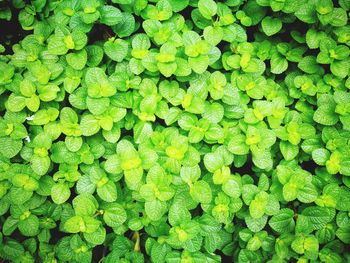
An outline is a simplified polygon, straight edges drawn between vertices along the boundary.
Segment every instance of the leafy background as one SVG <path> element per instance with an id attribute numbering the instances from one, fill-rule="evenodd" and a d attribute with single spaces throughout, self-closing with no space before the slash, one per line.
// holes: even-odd
<path id="1" fill-rule="evenodd" d="M 256 262 L 348 262 L 350 240 L 349 217 L 350 198 L 349 125 L 349 28 L 348 21 L 350 1 L 277 1 L 273 0 L 183 1 L 68 1 L 60 3 L 53 1 L 0 1 L 0 39 L 5 48 L 0 60 L 1 159 L 1 215 L 0 255 L 10 261 L 31 262 L 37 260 L 48 262 L 56 258 L 63 261 L 141 262 L 145 259 L 155 262 L 216 262 L 221 261 Z M 53 21 L 63 26 L 54 31 Z M 120 17 L 131 19 L 126 23 L 121 22 Z M 22 40 L 21 47 L 11 48 Z M 32 138 L 31 142 L 26 141 L 27 133 Z M 77 228 L 82 223 L 90 227 Z M 163 140 L 166 146 L 156 145 Z M 161 130 L 168 126 L 176 129 Z"/>

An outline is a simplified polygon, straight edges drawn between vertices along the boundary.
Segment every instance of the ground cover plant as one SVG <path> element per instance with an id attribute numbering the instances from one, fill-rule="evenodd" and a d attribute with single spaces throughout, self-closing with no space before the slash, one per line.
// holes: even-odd
<path id="1" fill-rule="evenodd" d="M 0 258 L 7 262 L 106 262 L 207 263 L 222 262 L 350 262 L 350 49 L 349 0 L 109 0 L 27 0 L 0 0 Z"/>

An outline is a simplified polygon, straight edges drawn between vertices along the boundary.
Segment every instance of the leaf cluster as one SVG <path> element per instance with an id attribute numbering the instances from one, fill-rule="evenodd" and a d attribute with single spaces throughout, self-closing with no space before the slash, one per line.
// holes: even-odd
<path id="1" fill-rule="evenodd" d="M 0 28 L 5 20 L 18 23 L 25 33 L 20 41 L 11 43 L 11 50 L 5 50 L 9 42 L 0 44 L 0 257 L 11 262 L 92 262 L 119 263 L 164 262 L 168 263 L 261 262 L 277 263 L 290 262 L 350 262 L 350 51 L 349 0 L 107 0 L 31 0 L 0 1 Z"/>

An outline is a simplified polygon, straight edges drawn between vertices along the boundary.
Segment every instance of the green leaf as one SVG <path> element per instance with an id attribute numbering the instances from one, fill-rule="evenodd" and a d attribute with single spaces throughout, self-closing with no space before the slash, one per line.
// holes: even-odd
<path id="1" fill-rule="evenodd" d="M 39 220 L 37 216 L 32 214 L 30 216 L 24 220 L 20 220 L 18 223 L 18 228 L 21 233 L 25 236 L 34 236 L 38 235 L 39 231 Z"/>
<path id="2" fill-rule="evenodd" d="M 87 53 L 85 49 L 83 49 L 75 53 L 69 53 L 66 57 L 67 63 L 73 68 L 77 70 L 82 70 L 85 66 L 87 62 Z"/>
<path id="3" fill-rule="evenodd" d="M 104 113 L 108 108 L 110 105 L 110 99 L 108 98 L 93 98 L 87 97 L 86 102 L 87 107 L 90 112 L 94 115 L 100 115 Z"/>
<path id="4" fill-rule="evenodd" d="M 211 172 L 214 172 L 222 167 L 224 163 L 223 162 L 222 156 L 218 155 L 220 154 L 213 153 L 209 153 L 204 156 L 204 164 L 207 170 Z"/>
<path id="5" fill-rule="evenodd" d="M 224 32 L 222 28 L 220 27 L 215 27 L 209 26 L 205 28 L 203 32 L 204 38 L 210 45 L 215 46 L 221 42 L 223 38 L 224 34 Z"/>
<path id="6" fill-rule="evenodd" d="M 8 216 L 3 224 L 2 231 L 4 235 L 10 235 L 16 230 L 18 226 L 19 220 L 11 216 Z"/>
<path id="7" fill-rule="evenodd" d="M 273 162 L 270 150 L 260 149 L 259 150 L 255 150 L 255 151 L 253 154 L 253 159 L 252 157 L 253 162 L 258 168 L 266 170 L 271 170 L 273 165 Z"/>
<path id="8" fill-rule="evenodd" d="M 297 195 L 298 200 L 304 203 L 310 203 L 314 202 L 317 198 L 318 196 L 318 192 L 316 188 L 312 182 L 307 182 L 304 186 L 303 188 L 298 191 L 298 197 Z"/>
<path id="9" fill-rule="evenodd" d="M 209 19 L 217 13 L 217 4 L 212 0 L 199 0 L 198 4 L 198 8 L 200 12 L 204 18 Z"/>
<path id="10" fill-rule="evenodd" d="M 163 63 L 159 62 L 158 64 L 157 62 L 157 66 L 159 70 L 165 77 L 169 77 L 176 72 L 177 66 L 178 65 L 174 62 L 167 63 Z"/>
<path id="11" fill-rule="evenodd" d="M 187 183 L 194 182 L 195 182 L 200 178 L 201 172 L 200 167 L 197 165 L 190 167 L 186 166 L 182 166 L 180 171 L 180 175 L 182 180 Z"/>
<path id="12" fill-rule="evenodd" d="M 334 213 L 332 213 L 331 209 L 324 207 L 311 206 L 306 208 L 302 211 L 302 215 L 307 218 L 308 221 L 310 222 L 313 229 L 320 229 L 333 219 L 334 215 Z"/>
<path id="13" fill-rule="evenodd" d="M 265 212 L 265 208 L 266 202 L 262 201 L 264 200 L 256 199 L 258 200 L 253 199 L 249 206 L 249 208 L 250 214 L 252 218 L 256 219 L 261 217 L 263 216 Z"/>
<path id="14" fill-rule="evenodd" d="M 113 227 L 117 227 L 122 225 L 127 219 L 127 214 L 124 208 L 119 204 L 115 203 L 110 203 L 112 204 L 109 204 L 105 207 L 103 215 L 103 219 L 108 226 Z"/>
<path id="15" fill-rule="evenodd" d="M 39 175 L 45 175 L 48 171 L 50 167 L 51 161 L 49 157 L 47 156 L 42 157 L 35 155 L 33 155 L 30 161 L 31 167 L 35 173 L 36 173 Z"/>
<path id="16" fill-rule="evenodd" d="M 100 13 L 100 22 L 107 25 L 108 26 L 112 26 L 116 25 L 121 22 L 122 22 L 123 18 L 121 11 L 117 8 L 113 6 L 108 5 L 104 5 L 99 9 Z"/>
<path id="17" fill-rule="evenodd" d="M 233 198 L 238 198 L 241 194 L 241 186 L 237 181 L 236 179 L 232 178 L 231 178 L 223 184 L 222 189 L 227 195 Z"/>
<path id="18" fill-rule="evenodd" d="M 83 136 L 90 136 L 95 134 L 100 130 L 100 126 L 99 122 L 93 115 L 87 114 L 88 115 L 84 115 L 81 120 L 80 127 Z"/>
<path id="19" fill-rule="evenodd" d="M 283 186 L 283 196 L 286 201 L 292 201 L 296 199 L 298 194 L 298 189 L 296 185 L 292 183 L 288 183 Z"/>
<path id="20" fill-rule="evenodd" d="M 282 26 L 282 24 L 281 20 L 277 18 L 265 17 L 262 21 L 261 23 L 263 32 L 268 36 L 271 36 L 277 33 L 281 30 Z"/>
<path id="21" fill-rule="evenodd" d="M 345 26 L 347 24 L 348 18 L 345 10 L 341 8 L 334 8 L 332 13 L 332 17 L 330 21 L 331 25 L 336 26 L 334 27 L 338 27 Z"/>
<path id="22" fill-rule="evenodd" d="M 102 245 L 104 242 L 106 238 L 106 229 L 103 227 L 99 227 L 97 230 L 91 233 L 84 233 L 84 237 L 90 244 L 97 245 Z"/>
<path id="23" fill-rule="evenodd" d="M 179 12 L 186 8 L 188 6 L 189 2 L 189 0 L 178 1 L 176 0 L 168 0 L 168 1 L 170 4 L 172 8 L 172 11 L 175 12 Z"/>
<path id="24" fill-rule="evenodd" d="M 115 61 L 120 62 L 127 56 L 128 51 L 129 47 L 128 42 L 124 41 L 126 40 L 119 39 L 113 40 L 112 38 L 112 40 L 105 42 L 104 47 L 103 45 L 104 51 L 109 58 Z"/>
<path id="25" fill-rule="evenodd" d="M 299 60 L 298 66 L 301 70 L 309 74 L 313 74 L 323 69 L 317 64 L 316 59 L 314 56 L 305 56 L 300 62 Z"/>
<path id="26" fill-rule="evenodd" d="M 160 219 L 162 219 L 161 218 L 167 210 L 167 206 L 165 202 L 157 200 L 152 200 L 154 201 L 146 201 L 145 204 L 145 210 L 147 215 L 151 220 L 156 221 Z"/>
<path id="27" fill-rule="evenodd" d="M 78 233 L 84 230 L 84 221 L 82 217 L 83 216 L 74 216 L 70 218 L 64 223 L 64 230 L 68 232 L 69 233 Z"/>
<path id="28" fill-rule="evenodd" d="M 169 222 L 172 226 L 179 225 L 184 222 L 188 221 L 191 219 L 191 215 L 190 213 L 184 204 L 179 202 L 176 202 L 172 204 L 169 209 L 168 216 Z"/>
<path id="29" fill-rule="evenodd" d="M 71 192 L 67 184 L 63 183 L 59 183 L 54 185 L 53 186 L 51 189 L 51 197 L 54 203 L 58 204 L 62 204 L 66 202 L 69 198 L 71 194 Z"/>
<path id="30" fill-rule="evenodd" d="M 211 104 L 206 106 L 205 108 L 205 112 L 202 114 L 203 118 L 207 119 L 208 120 L 212 123 L 219 123 L 222 119 L 224 115 L 224 109 L 222 105 L 218 103 L 213 103 Z"/>
<path id="31" fill-rule="evenodd" d="M 331 63 L 331 67 L 330 68 L 332 73 L 336 76 L 341 78 L 345 78 L 348 74 L 349 73 L 350 65 L 349 60 L 345 60 L 347 59 L 340 61 L 335 61 Z"/>
<path id="32" fill-rule="evenodd" d="M 95 213 L 98 207 L 96 199 L 91 195 L 89 194 L 80 194 L 73 199 L 73 207 L 76 215 L 87 216 L 93 216 Z"/>
<path id="33" fill-rule="evenodd" d="M 258 218 L 253 218 L 250 216 L 246 216 L 245 218 L 245 222 L 249 230 L 253 231 L 254 232 L 258 232 L 262 230 L 265 226 L 267 222 L 267 216 L 265 215 Z"/>
<path id="34" fill-rule="evenodd" d="M 101 199 L 107 202 L 114 202 L 117 198 L 117 194 L 116 185 L 110 180 L 102 186 L 100 188 L 98 185 L 97 189 L 97 193 Z"/>
<path id="35" fill-rule="evenodd" d="M 306 23 L 311 24 L 316 22 L 317 20 L 316 11 L 314 5 L 307 3 L 300 5 L 298 9 L 295 13 L 295 16 L 300 20 Z"/>
<path id="36" fill-rule="evenodd" d="M 73 151 L 71 152 L 76 152 L 80 150 L 82 146 L 83 142 L 82 137 L 66 137 L 65 142 L 65 144 L 68 150 Z"/>
<path id="37" fill-rule="evenodd" d="M 8 110 L 14 112 L 18 112 L 22 110 L 26 105 L 26 98 L 21 96 L 18 96 L 13 93 L 8 97 L 7 103 L 6 101 L 6 106 Z"/>
<path id="38" fill-rule="evenodd" d="M 271 72 L 275 74 L 280 74 L 287 70 L 288 66 L 288 60 L 278 54 L 273 54 L 275 55 L 272 55 L 270 63 L 271 63 Z"/>
<path id="39" fill-rule="evenodd" d="M 198 202 L 203 203 L 210 203 L 212 199 L 212 192 L 210 187 L 208 183 L 202 180 L 194 183 L 192 187 L 190 189 L 190 193 L 193 199 Z"/>
<path id="40" fill-rule="evenodd" d="M 283 208 L 285 209 L 282 209 L 275 215 L 269 220 L 269 224 L 272 229 L 277 232 L 280 233 L 290 232 L 294 230 L 295 224 L 294 219 L 293 221 L 294 213 L 292 210 L 288 208 Z"/>
<path id="41" fill-rule="evenodd" d="M 335 125 L 338 121 L 338 117 L 330 106 L 326 105 L 322 105 L 314 112 L 313 119 L 314 121 L 320 124 L 330 126 Z"/>
<path id="42" fill-rule="evenodd" d="M 306 34 L 306 42 L 308 46 L 310 49 L 314 49 L 319 48 L 320 42 L 323 36 L 322 32 L 318 32 L 314 29 L 312 28 L 308 30 Z"/>
<path id="43" fill-rule="evenodd" d="M 1 137 L 0 140 L 0 154 L 6 158 L 12 158 L 18 154 L 22 148 L 23 143 L 22 142 L 21 140 L 17 140 L 7 137 Z"/>
<path id="44" fill-rule="evenodd" d="M 87 65 L 91 67 L 96 67 L 102 61 L 104 52 L 103 51 L 102 47 L 95 45 L 89 45 L 85 47 L 85 49 L 87 53 L 88 60 L 87 61 Z"/>
<path id="45" fill-rule="evenodd" d="M 325 165 L 326 161 L 329 159 L 330 155 L 329 151 L 323 148 L 320 148 L 313 151 L 312 152 L 312 158 L 315 162 L 316 164 L 321 165 Z"/>
<path id="46" fill-rule="evenodd" d="M 110 82 L 107 78 L 106 74 L 105 73 L 102 69 L 98 68 L 94 67 L 96 68 L 89 68 L 86 73 L 85 77 L 85 81 L 88 87 L 88 95 L 93 98 L 105 97 L 109 97 L 115 94 L 116 90 L 116 89 Z"/>
<path id="47" fill-rule="evenodd" d="M 65 44 L 65 43 L 61 37 L 57 36 L 52 36 L 48 42 L 48 52 L 54 55 L 63 55 L 67 53 L 68 49 Z"/>
<path id="48" fill-rule="evenodd" d="M 338 228 L 336 231 L 336 236 L 343 242 L 347 244 L 349 244 L 350 242 L 350 229 L 349 227 L 346 227 L 342 228 Z"/>
<path id="49" fill-rule="evenodd" d="M 283 156 L 285 160 L 290 161 L 292 160 L 298 155 L 299 151 L 299 147 L 290 143 L 287 141 L 281 141 L 280 144 L 280 149 Z"/>
<path id="50" fill-rule="evenodd" d="M 122 21 L 112 27 L 112 30 L 121 38 L 131 35 L 135 29 L 135 19 L 133 15 L 129 13 L 125 12 L 122 12 Z"/>

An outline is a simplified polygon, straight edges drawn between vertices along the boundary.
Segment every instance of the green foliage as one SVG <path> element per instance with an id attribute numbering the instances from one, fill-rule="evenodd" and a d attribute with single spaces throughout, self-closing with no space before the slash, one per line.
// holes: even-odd
<path id="1" fill-rule="evenodd" d="M 350 262 L 350 51 L 349 0 L 110 0 L 31 0 L 0 0 L 0 261 L 13 262 L 195 263 L 234 262 L 337 262 Z M 9 25 L 17 25 L 11 36 L 6 33 Z"/>

